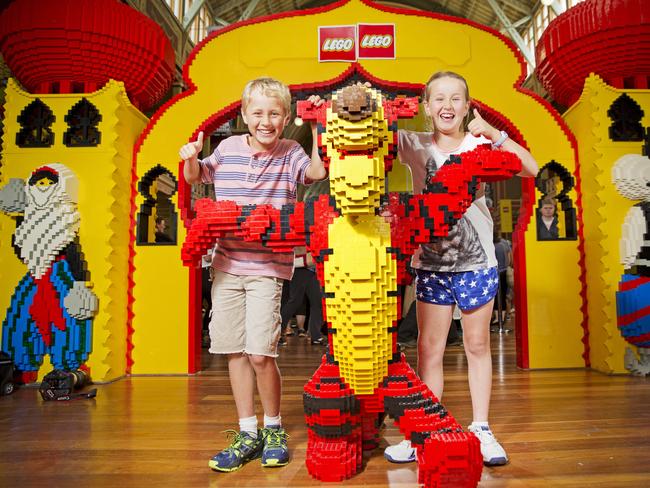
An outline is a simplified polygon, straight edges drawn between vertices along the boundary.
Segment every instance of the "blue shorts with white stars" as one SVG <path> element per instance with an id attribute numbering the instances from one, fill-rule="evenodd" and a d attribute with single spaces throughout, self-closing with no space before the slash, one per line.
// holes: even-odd
<path id="1" fill-rule="evenodd" d="M 493 267 L 480 270 L 461 272 L 438 272 L 416 269 L 416 299 L 426 303 L 441 305 L 450 305 L 457 304 L 462 311 L 466 311 L 477 308 L 487 303 L 494 298 L 498 290 L 499 277 L 497 267 Z"/>

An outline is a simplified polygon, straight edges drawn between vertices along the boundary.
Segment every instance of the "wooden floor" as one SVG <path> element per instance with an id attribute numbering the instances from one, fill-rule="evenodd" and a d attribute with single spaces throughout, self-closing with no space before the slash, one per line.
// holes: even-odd
<path id="1" fill-rule="evenodd" d="M 0 397 L 0 487 L 112 487 L 294 487 L 322 485 L 310 478 L 305 467 L 306 432 L 302 415 L 301 388 L 319 362 L 323 347 L 309 345 L 306 339 L 291 336 L 289 346 L 282 348 L 279 362 L 284 378 L 282 417 L 289 433 L 293 461 L 285 468 L 263 469 L 256 460 L 237 472 L 226 474 L 212 472 L 207 466 L 207 459 L 226 444 L 222 431 L 237 425 L 223 358 L 205 356 L 205 371 L 193 377 L 134 377 L 101 386 L 96 399 L 44 404 L 35 389 L 23 388 L 8 397 Z M 608 376 L 584 370 L 520 371 L 515 366 L 512 334 L 493 334 L 494 380 L 491 424 L 512 460 L 508 466 L 484 469 L 480 487 L 650 487 L 650 379 L 623 376 Z M 416 464 L 396 465 L 385 462 L 382 453 L 384 445 L 402 440 L 392 423 L 383 432 L 382 447 L 368 456 L 362 473 L 339 485 L 347 487 L 416 487 Z M 447 383 L 443 403 L 464 426 L 471 421 L 471 408 L 466 380 L 466 363 L 460 346 L 449 348 L 445 363 Z M 406 350 L 411 364 L 415 365 L 415 350 Z"/>

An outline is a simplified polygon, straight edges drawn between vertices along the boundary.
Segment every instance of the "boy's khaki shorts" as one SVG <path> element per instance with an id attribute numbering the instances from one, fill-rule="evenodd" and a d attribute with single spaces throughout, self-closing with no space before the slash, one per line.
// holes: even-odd
<path id="1" fill-rule="evenodd" d="M 212 286 L 212 315 L 209 326 L 211 342 L 210 353 L 219 354 L 241 353 L 277 357 L 277 346 L 281 330 L 281 319 L 280 312 L 283 280 L 275 277 L 257 276 L 239 276 L 215 270 Z"/>

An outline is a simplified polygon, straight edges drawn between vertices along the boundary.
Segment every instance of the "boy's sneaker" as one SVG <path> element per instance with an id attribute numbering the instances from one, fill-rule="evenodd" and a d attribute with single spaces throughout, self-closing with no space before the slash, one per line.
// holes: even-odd
<path id="1" fill-rule="evenodd" d="M 240 468 L 247 462 L 260 456 L 262 452 L 264 441 L 262 432 L 258 430 L 258 435 L 256 439 L 248 432 L 239 432 L 232 430 L 225 431 L 233 441 L 229 447 L 220 452 L 210 459 L 209 464 L 210 468 L 217 471 L 228 472 L 234 471 Z"/>
<path id="2" fill-rule="evenodd" d="M 399 443 L 387 447 L 384 452 L 384 457 L 389 461 L 393 463 L 405 463 L 414 462 L 416 459 L 416 449 L 412 447 L 410 440 L 404 440 Z"/>
<path id="3" fill-rule="evenodd" d="M 281 426 L 269 426 L 262 429 L 263 442 L 263 446 L 261 463 L 263 467 L 280 467 L 288 464 L 289 460 L 289 453 L 287 445 L 287 441 L 288 435 Z"/>
<path id="4" fill-rule="evenodd" d="M 480 442 L 481 453 L 483 457 L 484 465 L 489 466 L 507 465 L 508 459 L 505 451 L 496 439 L 489 427 L 490 426 L 477 426 L 473 424 L 469 426 L 468 430 L 476 435 Z"/>

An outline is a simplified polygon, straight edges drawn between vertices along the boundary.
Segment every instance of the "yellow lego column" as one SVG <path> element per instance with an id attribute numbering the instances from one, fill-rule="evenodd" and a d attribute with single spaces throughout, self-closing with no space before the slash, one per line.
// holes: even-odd
<path id="1" fill-rule="evenodd" d="M 626 215 L 635 202 L 620 195 L 614 186 L 612 168 L 618 159 L 627 154 L 641 155 L 643 140 L 644 128 L 650 126 L 650 90 L 618 89 L 611 87 L 595 74 L 588 77 L 580 99 L 564 115 L 564 119 L 575 134 L 578 142 L 584 200 L 584 227 L 589 328 L 591 367 L 606 373 L 625 373 L 624 358 L 626 343 L 617 327 L 616 291 L 624 269 L 619 252 L 623 226 Z"/>
<path id="2" fill-rule="evenodd" d="M 12 179 L 19 179 L 26 183 L 33 171 L 42 167 L 62 165 L 70 170 L 76 180 L 80 221 L 78 235 L 82 262 L 85 266 L 91 290 L 97 298 L 98 308 L 92 324 L 92 343 L 89 358 L 85 363 L 90 369 L 93 380 L 97 382 L 109 381 L 123 376 L 126 371 L 127 345 L 128 271 L 130 229 L 131 163 L 134 144 L 148 119 L 131 104 L 121 82 L 110 81 L 101 89 L 93 93 L 77 94 L 29 94 L 10 78 L 6 92 L 5 115 L 0 186 L 4 186 Z M 2 272 L 0 283 L 0 309 L 3 314 L 10 308 L 10 300 L 26 272 L 26 266 L 15 254 L 11 244 L 17 223 L 11 213 L 0 215 L 0 268 Z M 21 147 L 20 140 L 27 134 L 24 115 L 35 107 L 52 118 L 49 127 L 51 144 L 39 147 Z M 76 117 L 94 118 L 97 122 L 86 127 L 93 136 L 79 142 L 86 134 L 74 127 Z M 39 376 L 52 369 L 52 365 L 44 361 Z"/>

